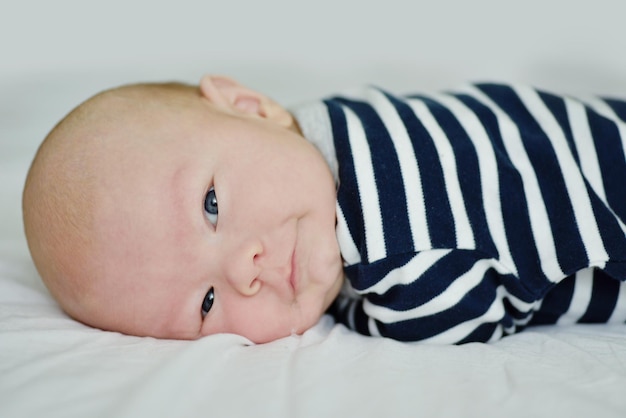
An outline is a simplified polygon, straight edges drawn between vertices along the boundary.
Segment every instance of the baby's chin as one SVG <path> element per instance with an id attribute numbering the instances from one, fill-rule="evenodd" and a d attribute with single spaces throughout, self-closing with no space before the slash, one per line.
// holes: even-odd
<path id="1" fill-rule="evenodd" d="M 258 335 L 244 336 L 257 345 L 267 343 L 291 336 L 300 336 L 313 327 L 318 323 L 324 313 L 313 313 L 305 314 L 299 310 L 298 305 L 295 303 L 293 307 L 294 311 L 293 319 L 291 324 L 285 324 L 278 329 L 268 329 L 267 332 Z"/>

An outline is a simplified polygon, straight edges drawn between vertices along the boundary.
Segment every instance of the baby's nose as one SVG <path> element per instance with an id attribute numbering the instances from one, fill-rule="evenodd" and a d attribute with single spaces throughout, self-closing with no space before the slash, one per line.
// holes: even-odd
<path id="1" fill-rule="evenodd" d="M 231 281 L 232 286 L 241 294 L 245 296 L 252 296 L 256 294 L 260 290 L 261 286 L 261 281 L 256 278 L 250 279 L 245 278 L 239 279 L 235 279 Z"/>
<path id="2" fill-rule="evenodd" d="M 250 240 L 235 250 L 225 263 L 225 276 L 231 286 L 244 296 L 251 296 L 255 294 L 260 290 L 262 283 L 259 278 L 260 270 L 258 263 L 258 258 L 263 254 L 263 245 L 258 241 Z"/>

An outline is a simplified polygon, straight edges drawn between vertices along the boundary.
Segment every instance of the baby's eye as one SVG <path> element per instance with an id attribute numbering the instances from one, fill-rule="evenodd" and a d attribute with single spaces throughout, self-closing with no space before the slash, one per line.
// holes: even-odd
<path id="1" fill-rule="evenodd" d="M 216 195 L 213 187 L 211 187 L 207 193 L 204 203 L 204 207 L 205 213 L 209 221 L 212 225 L 217 225 L 218 213 L 218 204 Z"/>
<path id="2" fill-rule="evenodd" d="M 215 296 L 214 289 L 215 288 L 211 287 L 205 296 L 204 300 L 203 301 L 201 311 L 203 319 L 209 312 L 214 302 Z"/>

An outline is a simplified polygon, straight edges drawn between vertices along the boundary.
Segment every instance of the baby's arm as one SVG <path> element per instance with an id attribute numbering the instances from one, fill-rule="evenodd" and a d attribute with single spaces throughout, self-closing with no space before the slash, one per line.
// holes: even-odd
<path id="1" fill-rule="evenodd" d="M 424 341 L 444 344 L 492 341 L 522 329 L 532 315 L 536 299 L 519 280 L 498 262 L 475 250 L 432 250 L 388 258 L 372 264 L 349 266 L 346 272 L 359 296 L 355 298 L 340 297 L 333 308 L 333 313 L 339 321 L 362 334 L 388 337 L 403 341 Z"/>

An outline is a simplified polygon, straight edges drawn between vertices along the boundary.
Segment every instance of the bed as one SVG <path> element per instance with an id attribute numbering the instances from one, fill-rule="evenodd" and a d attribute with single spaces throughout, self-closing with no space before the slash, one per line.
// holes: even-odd
<path id="1" fill-rule="evenodd" d="M 30 259 L 21 226 L 20 193 L 28 166 L 40 140 L 59 118 L 80 101 L 104 87 L 140 79 L 145 75 L 125 72 L 102 72 L 13 78 L 2 81 L 0 104 L 0 313 L 0 417 L 190 417 L 195 416 L 240 417 L 450 416 L 503 417 L 626 417 L 626 325 L 593 325 L 532 328 L 492 344 L 469 344 L 461 346 L 437 346 L 403 343 L 357 335 L 326 317 L 302 336 L 291 336 L 265 345 L 254 345 L 238 335 L 217 335 L 194 341 L 160 340 L 134 337 L 92 329 L 68 318 L 56 305 L 41 282 Z M 260 80 L 250 76 L 247 81 L 289 102 L 299 99 L 277 74 L 273 79 Z M 319 85 L 307 84 L 302 98 L 313 91 L 332 90 L 335 86 L 316 78 Z M 200 73 L 173 73 L 171 77 L 193 82 Z"/>

